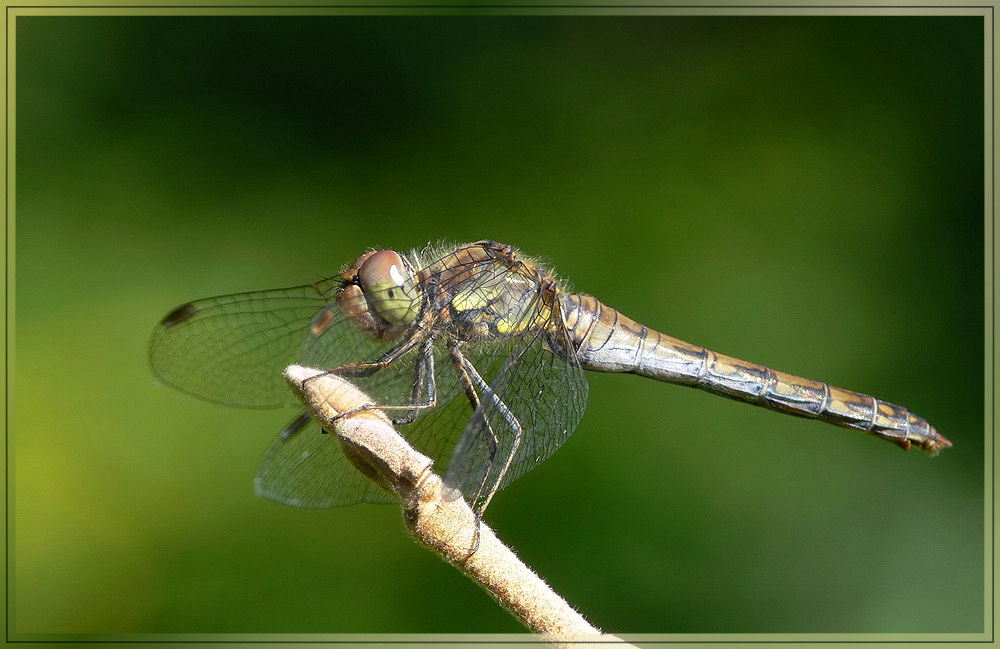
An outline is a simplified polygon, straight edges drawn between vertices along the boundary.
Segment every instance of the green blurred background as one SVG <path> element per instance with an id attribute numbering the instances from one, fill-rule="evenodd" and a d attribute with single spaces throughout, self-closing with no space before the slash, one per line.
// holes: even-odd
<path id="1" fill-rule="evenodd" d="M 17 17 L 16 340 L 11 437 L 14 469 L 13 632 L 519 632 L 521 627 L 474 585 L 405 536 L 399 509 L 382 505 L 307 512 L 255 498 L 252 482 L 258 460 L 291 412 L 222 409 L 155 385 L 146 364 L 147 335 L 160 317 L 182 301 L 214 294 L 303 283 L 331 274 L 370 246 L 408 248 L 439 240 L 498 239 L 542 257 L 574 285 L 658 329 L 720 351 L 902 403 L 932 421 L 956 446 L 933 460 L 864 435 L 629 376 L 592 376 L 589 413 L 562 451 L 497 497 L 486 517 L 503 538 L 596 625 L 615 632 L 982 632 L 984 621 L 984 456 L 983 27 L 981 18 L 733 18 L 550 16 L 331 17 Z"/>

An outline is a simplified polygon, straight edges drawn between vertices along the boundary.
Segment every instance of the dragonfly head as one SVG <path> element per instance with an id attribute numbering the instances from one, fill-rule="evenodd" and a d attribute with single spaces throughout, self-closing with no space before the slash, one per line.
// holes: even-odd
<path id="1" fill-rule="evenodd" d="M 399 336 L 418 316 L 421 301 L 413 267 L 406 259 L 393 250 L 381 250 L 364 253 L 343 275 L 345 284 L 338 299 L 354 325 L 379 340 L 390 340 Z"/>

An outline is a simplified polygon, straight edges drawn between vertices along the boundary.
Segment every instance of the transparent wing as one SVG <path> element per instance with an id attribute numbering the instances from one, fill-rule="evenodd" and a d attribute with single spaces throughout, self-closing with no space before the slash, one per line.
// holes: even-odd
<path id="1" fill-rule="evenodd" d="M 394 498 L 357 470 L 344 454 L 336 436 L 324 434 L 316 421 L 303 414 L 309 421 L 296 420 L 290 428 L 277 437 L 262 460 L 255 479 L 255 487 L 258 494 L 270 500 L 302 508 L 328 508 L 352 505 L 360 502 L 379 503 L 392 502 Z"/>
<path id="2" fill-rule="evenodd" d="M 503 488 L 546 459 L 562 445 L 578 425 L 586 406 L 588 386 L 565 327 L 558 300 L 547 305 L 550 315 L 544 327 L 535 328 L 510 341 L 510 354 L 494 374 L 488 367 L 480 371 L 489 387 L 481 391 L 481 405 L 469 421 L 453 454 L 445 480 L 450 487 L 459 489 L 477 512 L 483 512 L 494 492 Z M 535 308 L 542 307 L 540 297 Z"/>
<path id="3" fill-rule="evenodd" d="M 285 384 L 282 373 L 285 366 L 300 359 L 302 347 L 310 323 L 321 309 L 333 300 L 340 281 L 330 278 L 315 284 L 286 288 L 226 295 L 197 300 L 180 306 L 163 318 L 152 333 L 149 345 L 149 361 L 154 374 L 163 383 L 181 391 L 212 402 L 241 407 L 271 408 L 295 403 L 296 399 Z"/>
<path id="4" fill-rule="evenodd" d="M 163 318 L 152 333 L 149 348 L 150 365 L 156 377 L 166 385 L 200 398 L 225 405 L 254 408 L 272 408 L 299 403 L 283 379 L 283 369 L 292 362 L 322 369 L 377 360 L 399 341 L 378 341 L 358 327 L 348 314 L 367 307 L 364 296 L 355 296 L 352 301 L 336 297 L 341 281 L 331 277 L 316 284 L 206 298 L 182 305 Z M 383 403 L 407 402 L 410 390 L 413 354 L 409 354 L 390 371 L 381 372 L 360 384 Z M 369 299 L 378 299 L 378 295 L 369 293 Z"/>

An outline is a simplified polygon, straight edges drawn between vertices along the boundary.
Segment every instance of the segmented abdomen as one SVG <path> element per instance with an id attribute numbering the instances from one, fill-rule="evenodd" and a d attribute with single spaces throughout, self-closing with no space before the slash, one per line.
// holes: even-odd
<path id="1" fill-rule="evenodd" d="M 823 420 L 838 425 L 862 430 L 892 442 L 907 450 L 913 443 L 932 455 L 952 444 L 924 419 L 911 413 L 904 407 L 822 382 L 804 378 L 724 355 L 652 330 L 587 295 L 574 294 L 563 298 L 566 323 L 584 369 L 606 372 L 626 372 L 670 382 L 694 386 L 710 392 L 789 414 Z"/>

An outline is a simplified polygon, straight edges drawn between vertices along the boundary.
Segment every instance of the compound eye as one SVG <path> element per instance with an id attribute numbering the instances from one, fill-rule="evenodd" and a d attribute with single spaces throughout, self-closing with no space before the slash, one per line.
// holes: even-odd
<path id="1" fill-rule="evenodd" d="M 392 250 L 383 250 L 374 253 L 365 260 L 358 271 L 358 278 L 363 289 L 370 290 L 384 290 L 393 286 L 400 287 L 406 280 L 406 268 L 400 255 Z"/>
<path id="2" fill-rule="evenodd" d="M 419 305 L 410 270 L 400 255 L 393 250 L 383 250 L 371 254 L 362 264 L 358 271 L 358 279 L 365 296 L 381 318 L 390 323 L 399 324 L 410 323 L 416 316 Z"/>

